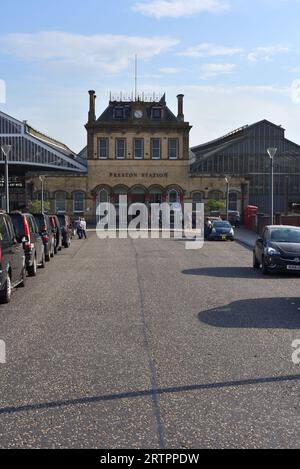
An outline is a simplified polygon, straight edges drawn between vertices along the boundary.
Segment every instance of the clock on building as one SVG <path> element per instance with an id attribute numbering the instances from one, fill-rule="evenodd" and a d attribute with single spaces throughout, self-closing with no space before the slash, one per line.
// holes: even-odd
<path id="1" fill-rule="evenodd" d="M 138 119 L 141 119 L 143 116 L 143 112 L 140 110 L 136 110 L 134 113 L 134 117 Z"/>

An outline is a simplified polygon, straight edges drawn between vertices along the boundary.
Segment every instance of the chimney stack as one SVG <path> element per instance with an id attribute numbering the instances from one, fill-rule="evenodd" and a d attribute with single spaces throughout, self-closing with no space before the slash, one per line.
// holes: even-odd
<path id="1" fill-rule="evenodd" d="M 96 118 L 95 106 L 96 96 L 94 89 L 89 91 L 90 101 L 89 107 L 88 122 L 90 123 L 95 122 Z"/>
<path id="2" fill-rule="evenodd" d="M 184 121 L 183 104 L 183 100 L 184 96 L 183 94 L 179 94 L 177 97 L 178 101 L 178 114 L 177 118 L 181 121 Z"/>

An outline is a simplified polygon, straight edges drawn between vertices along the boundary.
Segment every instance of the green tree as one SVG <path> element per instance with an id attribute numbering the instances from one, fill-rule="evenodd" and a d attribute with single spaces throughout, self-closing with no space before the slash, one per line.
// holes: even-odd
<path id="1" fill-rule="evenodd" d="M 208 200 L 205 204 L 205 213 L 209 214 L 212 211 L 220 211 L 225 209 L 226 208 L 226 204 L 224 201 L 220 200 L 216 200 L 210 199 L 212 200 Z"/>
<path id="2" fill-rule="evenodd" d="M 30 212 L 34 214 L 41 213 L 41 201 L 37 200 L 35 200 L 30 202 L 28 208 Z M 50 212 L 50 202 L 44 201 L 44 212 Z"/>

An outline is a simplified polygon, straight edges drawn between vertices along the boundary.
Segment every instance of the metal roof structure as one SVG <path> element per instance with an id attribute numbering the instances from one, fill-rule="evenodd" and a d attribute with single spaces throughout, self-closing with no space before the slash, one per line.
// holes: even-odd
<path id="1" fill-rule="evenodd" d="M 53 171 L 83 173 L 87 171 L 86 166 L 81 158 L 77 159 L 77 154 L 64 144 L 44 134 L 28 125 L 26 121 L 22 122 L 0 111 L 0 145 L 11 145 L 11 151 L 9 155 L 9 164 L 24 171 Z M 0 157 L 0 165 L 4 164 L 3 154 Z"/>

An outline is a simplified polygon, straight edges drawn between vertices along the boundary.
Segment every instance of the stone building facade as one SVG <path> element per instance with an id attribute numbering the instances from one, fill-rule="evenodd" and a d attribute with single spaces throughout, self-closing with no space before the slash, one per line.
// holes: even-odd
<path id="1" fill-rule="evenodd" d="M 45 197 L 50 200 L 52 212 L 66 212 L 73 216 L 84 216 L 90 224 L 96 223 L 96 209 L 98 202 L 113 202 L 118 209 L 120 195 L 127 195 L 128 204 L 139 202 L 147 204 L 165 202 L 173 203 L 180 202 L 199 202 L 214 198 L 225 200 L 227 187 L 224 176 L 213 177 L 191 174 L 191 153 L 189 149 L 189 136 L 191 127 L 184 117 L 184 95 L 178 95 L 178 107 L 175 115 L 167 106 L 165 96 L 151 99 L 110 99 L 109 104 L 99 118 L 96 118 L 96 95 L 94 91 L 89 91 L 89 104 L 88 121 L 86 125 L 87 135 L 87 147 L 78 155 L 79 161 L 84 161 L 86 165 L 86 174 L 46 174 L 44 183 Z M 236 193 L 236 208 L 240 209 L 245 197 L 242 190 L 245 178 L 232 178 L 230 190 Z M 32 175 L 28 180 L 35 188 L 36 198 L 39 194 L 40 183 L 37 176 Z"/>

